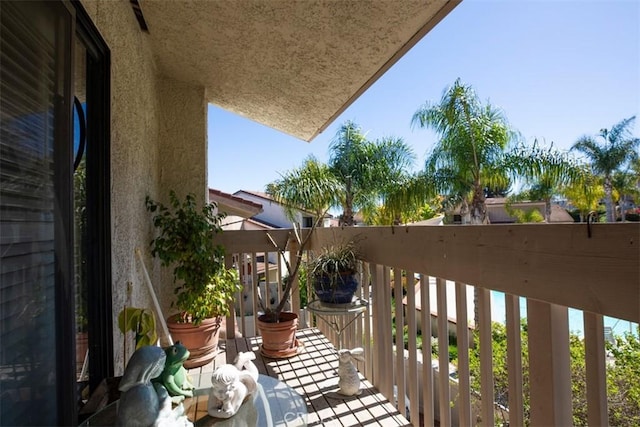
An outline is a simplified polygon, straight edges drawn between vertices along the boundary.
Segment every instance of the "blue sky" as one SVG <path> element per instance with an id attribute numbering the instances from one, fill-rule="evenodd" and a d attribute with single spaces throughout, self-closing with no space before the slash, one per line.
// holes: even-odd
<path id="1" fill-rule="evenodd" d="M 444 89 L 458 78 L 474 87 L 479 97 L 502 109 L 511 125 L 531 144 L 534 139 L 567 150 L 582 134 L 594 135 L 627 117 L 640 115 L 640 0 L 584 1 L 543 0 L 513 1 L 465 0 L 359 98 L 321 134 L 308 143 L 212 106 L 209 107 L 209 137 L 208 182 L 210 187 L 231 193 L 241 189 L 263 191 L 267 183 L 279 178 L 280 174 L 299 166 L 310 153 L 326 162 L 329 143 L 342 123 L 347 120 L 356 121 L 371 140 L 387 136 L 402 137 L 413 149 L 417 158 L 415 170 L 422 168 L 426 155 L 438 138 L 430 131 L 410 127 L 411 116 L 427 101 L 438 102 Z M 633 134 L 640 135 L 640 123 L 636 123 Z"/>

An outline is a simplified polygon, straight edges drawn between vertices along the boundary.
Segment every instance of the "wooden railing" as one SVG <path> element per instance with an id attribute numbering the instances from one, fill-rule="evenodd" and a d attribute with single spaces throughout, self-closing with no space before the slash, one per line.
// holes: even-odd
<path id="1" fill-rule="evenodd" d="M 441 425 L 493 425 L 497 424 L 492 371 L 491 291 L 504 292 L 506 310 L 509 425 L 572 425 L 572 415 L 568 307 L 584 310 L 588 420 L 589 425 L 607 425 L 607 400 L 605 374 L 605 347 L 603 315 L 635 322 L 640 321 L 640 224 L 615 224 L 521 225 L 368 227 L 318 229 L 312 237 L 308 249 L 312 251 L 334 242 L 356 241 L 362 257 L 361 284 L 360 297 L 370 302 L 366 314 L 348 328 L 343 335 L 343 346 L 348 347 L 364 346 L 367 362 L 360 366 L 361 371 L 404 415 L 422 413 L 425 420 L 438 419 Z M 293 236 L 290 229 L 266 231 L 226 231 L 218 239 L 226 248 L 229 261 L 247 260 L 254 265 L 251 271 L 252 283 L 256 283 L 258 266 L 255 258 L 266 253 L 277 259 L 272 240 L 282 247 Z M 438 316 L 435 325 L 438 347 L 437 370 L 431 369 L 431 341 L 426 333 L 421 352 L 416 345 L 419 323 L 422 331 L 432 331 L 431 294 L 426 291 L 434 281 L 437 291 L 435 296 L 438 313 L 446 313 L 451 289 L 455 289 L 456 332 L 458 349 L 456 386 L 448 376 L 436 373 L 449 373 L 448 332 L 450 325 L 446 316 Z M 480 390 L 471 390 L 469 374 L 469 321 L 467 295 L 475 286 L 477 301 L 481 380 Z M 524 420 L 520 297 L 526 298 L 529 363 L 529 417 Z M 399 297 L 392 303 L 392 293 L 402 295 L 402 276 L 419 278 L 422 285 L 420 293 L 407 292 L 405 305 Z M 320 321 L 315 324 L 337 345 L 336 333 Z M 407 327 L 408 347 L 403 350 L 403 324 Z M 294 292 L 293 311 L 300 308 L 298 294 Z M 276 278 L 281 279 L 282 263 L 278 261 Z M 413 415 L 412 422 L 417 426 L 419 417 Z M 417 301 L 423 310 L 415 309 Z"/>

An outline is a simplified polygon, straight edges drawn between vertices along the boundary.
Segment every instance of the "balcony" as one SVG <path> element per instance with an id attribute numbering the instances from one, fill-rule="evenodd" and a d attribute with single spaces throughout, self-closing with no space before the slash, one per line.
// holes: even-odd
<path id="1" fill-rule="evenodd" d="M 438 421 L 440 425 L 497 425 L 508 420 L 509 425 L 572 425 L 572 393 L 569 345 L 569 309 L 583 310 L 586 372 L 587 412 L 589 425 L 607 425 L 607 397 L 604 316 L 635 322 L 640 321 L 640 224 L 578 224 L 558 225 L 538 224 L 533 225 L 368 227 L 318 229 L 310 240 L 309 250 L 317 250 L 327 243 L 352 239 L 357 242 L 362 256 L 361 281 L 360 297 L 370 302 L 366 314 L 350 324 L 342 335 L 344 348 L 364 347 L 366 362 L 359 364 L 359 371 L 402 415 L 421 414 L 410 418 L 413 425 L 419 425 L 421 419 Z M 505 296 L 507 343 L 508 405 L 497 405 L 493 398 L 481 398 L 494 395 L 491 338 L 492 291 L 504 292 Z M 226 231 L 218 240 L 225 245 L 229 259 L 247 259 L 253 264 L 260 257 L 277 259 L 274 246 L 265 231 Z M 429 310 L 416 311 L 416 305 L 430 308 L 434 296 L 427 292 L 406 292 L 406 302 L 391 295 L 402 295 L 402 276 L 419 278 L 422 284 L 435 283 L 437 313 L 456 313 L 457 356 L 456 379 L 437 373 L 450 371 L 448 348 L 450 323 L 445 315 L 433 320 Z M 471 389 L 469 370 L 469 313 L 467 291 L 477 290 L 478 331 L 480 346 L 480 389 Z M 433 369 L 422 369 L 422 361 L 432 361 L 431 339 L 423 339 L 422 349 L 417 348 L 418 324 L 424 332 L 435 328 L 439 351 Z M 526 304 L 526 325 L 528 334 L 528 372 L 523 372 L 520 310 Z M 335 347 L 339 347 L 337 334 L 319 318 L 307 314 L 307 326 L 319 328 Z M 281 246 L 293 236 L 291 230 L 273 230 L 268 233 Z M 523 404 L 523 375 L 529 376 L 529 412 L 525 415 Z M 253 329 L 250 320 L 240 320 L 238 328 L 246 332 Z M 297 293 L 292 299 L 293 310 L 301 309 Z M 406 351 L 396 351 L 404 347 L 403 324 L 408 336 Z M 258 283 L 257 268 L 252 268 L 251 283 Z M 282 263 L 276 263 L 277 269 L 282 272 Z M 455 309 L 446 306 L 455 300 Z M 455 295 L 446 295 L 453 289 Z"/>

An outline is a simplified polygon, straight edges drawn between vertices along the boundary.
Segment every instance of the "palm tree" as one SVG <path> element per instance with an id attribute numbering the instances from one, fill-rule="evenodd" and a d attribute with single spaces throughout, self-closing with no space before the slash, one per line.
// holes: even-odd
<path id="1" fill-rule="evenodd" d="M 409 176 L 408 169 L 415 157 L 411 149 L 400 138 L 386 138 L 373 142 L 368 141 L 355 123 L 347 121 L 339 130 L 330 145 L 330 164 L 323 164 L 311 156 L 305 160 L 302 166 L 283 174 L 282 178 L 267 185 L 267 193 L 287 207 L 287 213 L 292 220 L 296 209 L 305 208 L 313 211 L 318 219 L 323 217 L 331 207 L 342 208 L 341 224 L 349 226 L 354 224 L 353 218 L 355 210 L 373 211 L 380 201 L 399 191 L 407 181 Z"/>
<path id="2" fill-rule="evenodd" d="M 405 220 L 411 219 L 415 220 L 421 211 L 424 211 L 425 207 L 432 204 L 436 196 L 433 183 L 424 172 L 420 172 L 413 174 L 402 174 L 389 181 L 383 189 L 381 193 L 381 198 L 382 204 L 374 207 L 374 209 L 366 208 L 363 210 L 364 216 L 366 222 L 378 225 L 399 225 L 408 221 Z"/>
<path id="3" fill-rule="evenodd" d="M 613 190 L 612 194 L 616 195 L 615 200 L 618 204 L 622 223 L 626 220 L 626 205 L 627 199 L 631 198 L 637 201 L 640 194 L 638 186 L 637 178 L 634 172 L 630 171 L 616 171 L 612 178 L 612 184 Z"/>
<path id="4" fill-rule="evenodd" d="M 554 195 L 558 194 L 561 188 L 581 179 L 582 167 L 566 153 L 554 149 L 552 144 L 547 148 L 540 147 L 536 139 L 531 147 L 520 145 L 506 155 L 506 167 L 511 170 L 518 171 L 530 187 L 520 198 L 526 195 L 531 200 L 540 200 L 545 202 L 545 208 L 544 217 L 546 222 L 550 223 L 551 209 L 551 201 Z"/>
<path id="5" fill-rule="evenodd" d="M 341 225 L 350 226 L 354 225 L 354 211 L 359 210 L 372 210 L 378 203 L 382 195 L 392 187 L 401 184 L 403 177 L 408 174 L 407 170 L 413 163 L 415 156 L 410 148 L 400 138 L 386 138 L 375 142 L 371 142 L 367 140 L 358 126 L 353 121 L 347 121 L 339 130 L 330 145 L 329 167 L 333 175 L 341 184 L 341 190 L 337 193 L 340 199 L 339 204 L 343 211 L 340 221 Z"/>
<path id="6" fill-rule="evenodd" d="M 589 214 L 597 211 L 599 202 L 605 194 L 601 183 L 601 179 L 592 174 L 591 171 L 585 168 L 582 173 L 580 179 L 573 181 L 561 188 L 561 192 L 578 211 L 580 216 L 580 222 L 585 222 Z"/>
<path id="7" fill-rule="evenodd" d="M 471 86 L 465 85 L 458 78 L 452 86 L 445 90 L 439 103 L 433 104 L 428 102 L 417 110 L 412 119 L 412 125 L 433 129 L 440 134 L 440 139 L 432 151 L 426 162 L 426 171 L 433 177 L 441 192 L 461 200 L 463 212 L 470 200 L 469 220 L 473 224 L 485 224 L 489 223 L 485 202 L 485 188 L 504 188 L 510 185 L 508 173 L 503 166 L 504 154 L 509 143 L 515 139 L 516 135 L 511 129 L 501 111 L 480 101 Z"/>
<path id="8" fill-rule="evenodd" d="M 318 161 L 314 156 L 308 156 L 300 167 L 289 171 L 281 176 L 281 178 L 267 185 L 266 192 L 275 200 L 282 204 L 289 219 L 295 222 L 298 218 L 294 217 L 300 208 L 311 210 L 314 214 L 314 225 L 319 225 L 330 208 L 336 206 L 339 202 L 337 196 L 342 188 L 342 184 L 336 178 L 333 173 L 327 165 Z"/>
<path id="9" fill-rule="evenodd" d="M 288 277 L 279 302 L 275 309 L 264 308 L 274 321 L 278 319 L 297 283 L 297 278 L 302 262 L 305 249 L 314 230 L 321 225 L 323 220 L 329 209 L 337 203 L 336 194 L 341 185 L 335 178 L 326 164 L 320 163 L 314 156 L 309 156 L 300 167 L 287 172 L 279 179 L 267 185 L 265 192 L 285 207 L 285 213 L 294 224 L 294 231 L 298 245 L 295 253 L 289 260 L 285 255 L 286 247 L 281 247 L 267 234 L 285 264 Z M 296 212 L 301 208 L 311 209 L 315 215 L 310 232 L 304 234 L 299 231 L 300 227 L 296 223 Z"/>
<path id="10" fill-rule="evenodd" d="M 597 139 L 591 136 L 583 136 L 577 140 L 572 149 L 580 152 L 585 155 L 590 162 L 594 173 L 603 178 L 605 208 L 607 222 L 615 222 L 615 215 L 612 196 L 613 188 L 613 173 L 638 156 L 637 148 L 640 144 L 640 139 L 631 136 L 631 128 L 635 119 L 635 115 L 617 123 L 610 129 L 601 129 L 598 136 L 604 141 L 600 144 Z"/>

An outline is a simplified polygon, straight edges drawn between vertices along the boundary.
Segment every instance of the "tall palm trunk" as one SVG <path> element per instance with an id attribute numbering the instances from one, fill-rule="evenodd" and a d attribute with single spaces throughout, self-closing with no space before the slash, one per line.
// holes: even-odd
<path id="1" fill-rule="evenodd" d="M 612 183 L 611 176 L 607 175 L 604 179 L 604 183 L 603 185 L 605 194 L 605 198 L 604 203 L 605 201 L 606 216 L 607 222 L 615 222 L 615 213 L 613 205 L 612 188 L 613 188 Z"/>
<path id="2" fill-rule="evenodd" d="M 345 190 L 345 200 L 343 209 L 343 213 L 340 221 L 340 225 L 345 226 L 354 226 L 353 200 L 352 187 L 351 182 L 351 178 L 347 177 L 346 181 Z"/>
<path id="3" fill-rule="evenodd" d="M 486 208 L 484 193 L 482 186 L 478 183 L 474 186 L 474 190 L 471 208 L 471 224 L 476 224 L 480 225 L 489 224 L 489 220 L 487 215 Z"/>

